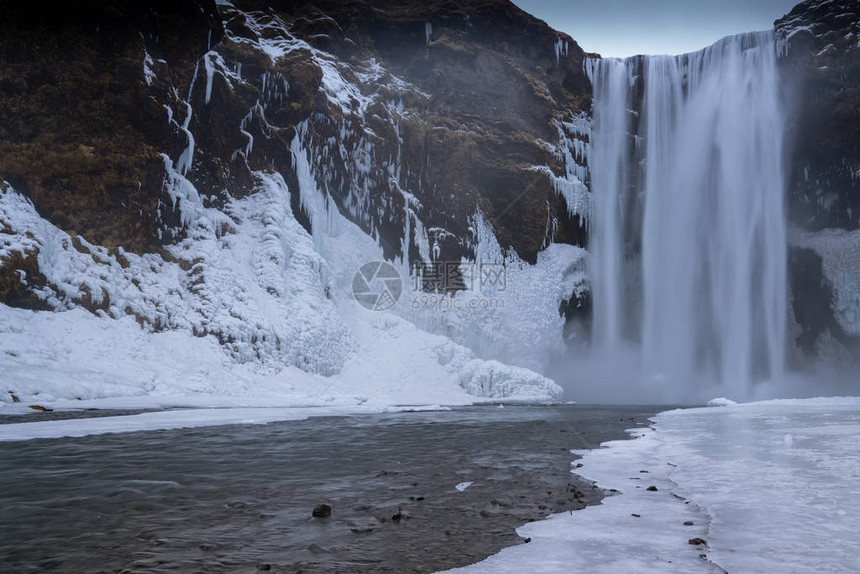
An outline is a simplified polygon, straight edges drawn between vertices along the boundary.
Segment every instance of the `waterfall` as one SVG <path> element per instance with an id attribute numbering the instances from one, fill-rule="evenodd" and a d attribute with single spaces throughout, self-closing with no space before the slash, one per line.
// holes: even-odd
<path id="1" fill-rule="evenodd" d="M 594 123 L 591 176 L 595 210 L 592 237 L 592 270 L 594 289 L 594 345 L 607 350 L 628 341 L 639 343 L 644 380 L 686 386 L 703 379 L 719 384 L 729 394 L 741 398 L 749 396 L 755 380 L 778 378 L 783 368 L 786 336 L 786 228 L 784 210 L 784 122 L 773 33 L 759 32 L 726 38 L 699 52 L 682 55 L 589 60 L 586 67 L 594 88 Z"/>

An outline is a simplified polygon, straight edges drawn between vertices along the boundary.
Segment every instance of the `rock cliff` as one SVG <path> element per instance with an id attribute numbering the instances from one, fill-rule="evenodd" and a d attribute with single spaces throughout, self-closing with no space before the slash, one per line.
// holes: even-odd
<path id="1" fill-rule="evenodd" d="M 788 190 L 788 216 L 791 224 L 790 279 L 796 323 L 792 338 L 807 356 L 818 356 L 843 364 L 860 361 L 860 205 L 860 3 L 855 0 L 826 1 L 809 0 L 799 4 L 787 15 L 776 22 L 775 27 L 780 41 L 790 110 L 789 135 L 792 146 Z"/>
<path id="2" fill-rule="evenodd" d="M 65 2 L 40 0 L 0 6 L 0 302 L 13 307 L 57 311 L 84 308 L 99 319 L 134 320 L 148 333 L 176 332 L 216 341 L 237 363 L 258 364 L 269 371 L 289 366 L 332 377 L 354 361 L 362 337 L 408 329 L 395 319 L 355 319 L 349 288 L 355 271 L 367 258 L 391 260 L 406 283 L 417 276 L 417 293 L 467 289 L 461 269 L 451 277 L 435 271 L 440 262 L 480 261 L 511 266 L 507 284 L 517 286 L 518 306 L 481 315 L 441 314 L 402 297 L 399 314 L 472 350 L 422 334 L 420 354 L 474 394 L 510 394 L 533 383 L 558 395 L 558 387 L 537 374 L 473 360 L 475 355 L 539 369 L 545 354 L 563 347 L 561 306 L 572 307 L 585 292 L 584 251 L 588 202 L 586 169 L 590 91 L 579 45 L 504 0 L 408 2 L 150 0 Z M 26 377 L 26 362 L 11 346 L 8 354 Z M 530 334 L 524 342 L 503 324 L 515 323 Z M 499 304 L 501 294 L 491 302 L 461 298 L 461 304 Z"/>
<path id="3" fill-rule="evenodd" d="M 214 337 L 235 356 L 252 361 L 267 356 L 317 372 L 337 372 L 344 356 L 315 361 L 302 348 L 332 348 L 350 339 L 332 307 L 323 234 L 336 235 L 339 216 L 355 224 L 403 274 L 421 270 L 424 291 L 464 287 L 462 280 L 432 273 L 435 263 L 495 257 L 528 269 L 552 243 L 586 247 L 590 200 L 587 169 L 591 87 L 582 67 L 586 55 L 576 42 L 503 0 L 406 2 L 354 0 L 130 0 L 126 2 L 36 0 L 0 5 L 0 280 L 0 303 L 48 311 L 78 307 L 115 318 L 131 316 L 151 331 L 178 329 Z M 793 115 L 789 210 L 793 231 L 790 278 L 793 295 L 793 339 L 807 355 L 860 356 L 860 120 L 860 9 L 857 1 L 808 0 L 776 23 Z M 311 336 L 290 322 L 298 311 L 281 309 L 279 319 L 241 298 L 252 288 L 240 283 L 224 256 L 252 219 L 260 223 L 259 241 L 279 240 L 283 249 L 252 266 L 259 277 L 270 264 L 286 268 L 297 249 L 282 237 L 294 220 L 313 239 L 317 253 L 301 263 L 307 280 L 291 290 L 314 289 L 312 312 L 322 318 Z M 556 316 L 589 313 L 582 261 L 551 256 L 565 281 L 547 280 L 552 287 L 534 328 L 556 328 Z M 484 345 L 470 330 L 471 318 L 432 326 L 477 349 Z M 284 286 L 260 279 L 262 294 L 284 306 Z M 271 214 L 278 201 L 289 202 L 288 212 Z M 510 346 L 499 344 L 488 356 L 502 356 Z M 516 321 L 531 321 L 528 308 Z"/>

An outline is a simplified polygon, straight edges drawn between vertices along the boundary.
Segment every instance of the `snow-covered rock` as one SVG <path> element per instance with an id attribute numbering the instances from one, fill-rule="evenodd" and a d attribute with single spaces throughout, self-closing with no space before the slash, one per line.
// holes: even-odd
<path id="1" fill-rule="evenodd" d="M 0 303 L 0 348 L 3 385 L 21 399 L 45 402 L 120 401 L 124 397 L 170 397 L 173 402 L 219 397 L 298 404 L 325 402 L 459 403 L 477 399 L 559 400 L 560 388 L 538 372 L 563 348 L 561 306 L 586 294 L 585 251 L 557 241 L 584 241 L 589 201 L 586 187 L 587 121 L 580 112 L 589 92 L 581 70 L 582 51 L 573 42 L 515 8 L 475 25 L 495 30 L 513 18 L 530 38 L 548 38 L 541 49 L 513 52 L 485 46 L 470 22 L 422 20 L 415 31 L 417 57 L 432 51 L 443 69 L 458 70 L 462 63 L 445 50 L 455 35 L 494 61 L 536 59 L 547 66 L 516 66 L 491 81 L 509 85 L 508 75 L 529 77 L 527 92 L 482 94 L 501 107 L 472 110 L 474 98 L 457 95 L 406 62 L 372 31 L 344 25 L 362 12 L 307 19 L 292 7 L 258 12 L 251 2 L 220 0 L 171 6 L 157 12 L 129 2 L 116 10 L 142 10 L 148 25 L 128 17 L 112 28 L 129 46 L 121 60 L 90 39 L 106 16 L 96 13 L 69 21 L 69 37 L 96 61 L 127 89 L 125 99 L 106 93 L 96 107 L 101 115 L 44 102 L 41 92 L 20 99 L 15 91 L 0 95 L 5 107 L 21 118 L 3 125 L 11 147 L 0 163 L 0 217 Z M 361 264 L 385 260 L 395 267 L 404 286 L 402 298 L 387 312 L 369 312 L 352 300 L 352 281 Z M 436 293 L 423 282 L 437 262 L 475 272 L 476 285 Z M 93 92 L 89 77 L 72 65 L 66 97 L 71 103 Z M 33 45 L 13 21 L 30 13 L 14 9 L 0 27 L 23 46 Z M 26 79 L 47 63 L 34 59 L 9 62 L 9 73 Z M 494 147 L 516 141 L 516 157 L 503 158 Z M 394 10 L 385 15 L 403 24 L 409 15 Z M 485 88 L 473 72 L 461 82 Z M 531 110 L 509 124 L 510 110 Z M 31 136 L 28 125 L 42 140 L 17 145 Z M 371 46 L 369 53 L 352 54 L 358 44 Z M 424 297 L 435 297 L 436 305 L 420 306 Z M 506 206 L 490 205 L 505 194 Z"/>

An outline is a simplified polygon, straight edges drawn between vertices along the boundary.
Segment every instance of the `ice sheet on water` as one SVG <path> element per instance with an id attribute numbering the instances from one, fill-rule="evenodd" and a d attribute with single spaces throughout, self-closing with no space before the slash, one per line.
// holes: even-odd
<path id="1" fill-rule="evenodd" d="M 462 482 L 455 485 L 455 489 L 460 492 L 463 492 L 468 488 L 475 482 L 473 481 L 465 481 L 467 482 Z"/>
<path id="2" fill-rule="evenodd" d="M 670 411 L 656 416 L 654 429 L 633 429 L 635 440 L 607 442 L 603 448 L 585 452 L 578 472 L 604 488 L 616 488 L 621 494 L 605 498 L 603 504 L 520 527 L 519 536 L 532 538 L 532 543 L 509 548 L 479 564 L 455 571 L 463 573 L 546 572 L 673 572 L 792 573 L 856 571 L 860 543 L 855 534 L 860 525 L 860 398 L 785 400 Z M 693 538 L 703 538 L 707 545 L 689 544 Z"/>
<path id="3" fill-rule="evenodd" d="M 786 400 L 744 404 L 718 409 L 702 409 L 664 413 L 657 418 L 657 429 L 674 451 L 679 466 L 670 475 L 678 484 L 678 492 L 706 508 L 713 518 L 708 537 L 711 548 L 709 558 L 730 572 L 846 572 L 856 570 L 860 547 L 856 533 L 860 522 L 860 398 Z"/>
<path id="4" fill-rule="evenodd" d="M 129 415 L 5 424 L 0 426 L 0 441 L 15 441 L 50 438 L 75 437 L 113 433 L 194 428 L 217 425 L 240 424 L 264 424 L 283 421 L 303 420 L 313 416 L 337 416 L 389 412 L 394 408 L 347 406 L 334 407 L 276 408 L 215 408 L 160 411 Z"/>

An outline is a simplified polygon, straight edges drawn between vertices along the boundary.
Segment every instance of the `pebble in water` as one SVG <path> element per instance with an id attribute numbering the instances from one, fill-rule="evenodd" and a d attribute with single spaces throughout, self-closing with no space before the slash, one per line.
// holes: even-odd
<path id="1" fill-rule="evenodd" d="M 331 516 L 332 512 L 332 507 L 327 504 L 320 504 L 313 508 L 312 514 L 314 518 L 322 518 Z"/>

